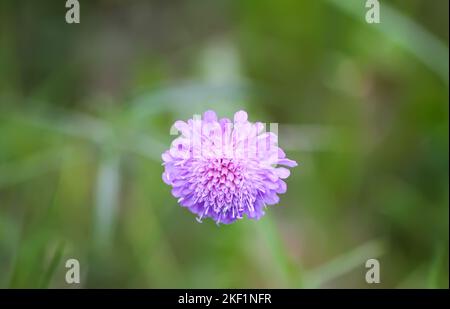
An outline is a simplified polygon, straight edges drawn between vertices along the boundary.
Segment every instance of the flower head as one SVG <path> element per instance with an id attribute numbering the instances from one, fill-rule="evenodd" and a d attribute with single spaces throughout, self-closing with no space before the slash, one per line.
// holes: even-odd
<path id="1" fill-rule="evenodd" d="M 290 175 L 289 169 L 278 165 L 293 167 L 297 165 L 295 161 L 288 159 L 282 149 L 277 146 L 278 139 L 277 135 L 271 132 L 265 132 L 265 127 L 261 122 L 252 123 L 248 121 L 246 111 L 235 112 L 233 123 L 230 119 L 224 118 L 218 120 L 215 112 L 207 110 L 202 117 L 190 119 L 186 122 L 177 120 L 173 126 L 182 134 L 172 142 L 170 149 L 162 154 L 165 170 L 162 176 L 164 182 L 172 187 L 172 194 L 177 198 L 180 205 L 187 208 L 196 215 L 199 222 L 206 217 L 212 218 L 218 223 L 231 223 L 246 216 L 251 219 L 260 219 L 264 214 L 264 208 L 268 205 L 273 205 L 279 202 L 278 194 L 285 193 L 288 185 L 282 180 Z"/>

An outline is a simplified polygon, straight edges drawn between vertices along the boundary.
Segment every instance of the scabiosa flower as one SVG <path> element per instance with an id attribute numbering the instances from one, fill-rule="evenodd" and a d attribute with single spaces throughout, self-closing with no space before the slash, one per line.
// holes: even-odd
<path id="1" fill-rule="evenodd" d="M 187 208 L 196 215 L 199 222 L 206 217 L 212 218 L 217 224 L 222 223 L 228 224 L 244 217 L 255 219 L 261 218 L 267 205 L 273 205 L 279 202 L 278 194 L 286 193 L 287 186 L 284 181 L 290 174 L 289 169 L 277 165 L 292 167 L 298 165 L 295 161 L 288 159 L 282 149 L 277 146 L 277 135 L 271 132 L 265 132 L 265 127 L 261 122 L 252 123 L 248 121 L 246 111 L 240 111 L 235 113 L 233 122 L 226 118 L 218 120 L 215 111 L 206 111 L 202 118 L 196 117 L 187 121 L 176 121 L 174 127 L 182 134 L 172 142 L 170 149 L 162 154 L 165 169 L 162 176 L 164 182 L 172 187 L 172 195 L 177 198 L 180 205 Z"/>

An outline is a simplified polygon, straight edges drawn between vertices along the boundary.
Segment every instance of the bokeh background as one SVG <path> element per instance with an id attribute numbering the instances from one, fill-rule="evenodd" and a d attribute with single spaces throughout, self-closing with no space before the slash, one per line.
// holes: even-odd
<path id="1" fill-rule="evenodd" d="M 65 23 L 65 1 L 0 0 L 0 288 L 360 288 L 448 288 L 449 237 L 448 50 L 448 0 L 405 0 L 381 1 L 381 24 L 366 24 L 366 9 L 362 0 L 276 1 L 261 0 L 227 1 L 81 1 L 81 24 Z M 217 226 L 208 219 L 201 224 L 186 209 L 180 208 L 161 179 L 163 169 L 160 156 L 174 138 L 168 134 L 174 120 L 189 118 L 210 108 L 230 118 L 236 110 L 247 109 L 251 121 L 279 122 L 280 144 L 291 158 L 299 162 L 288 180 L 288 190 L 277 206 L 271 207 L 260 221 L 243 220 L 234 224 Z M 365 282 L 365 260 L 376 257 L 381 263 L 381 284 L 371 286 Z M 71 257 L 80 260 L 81 284 L 69 286 L 65 281 L 65 261 Z"/>

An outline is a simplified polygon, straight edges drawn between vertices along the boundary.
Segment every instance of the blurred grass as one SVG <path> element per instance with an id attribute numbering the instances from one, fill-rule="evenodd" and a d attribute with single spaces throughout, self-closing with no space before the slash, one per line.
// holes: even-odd
<path id="1" fill-rule="evenodd" d="M 387 38 L 391 40 L 415 56 L 431 70 L 435 72 L 448 86 L 449 78 L 449 59 L 448 55 L 449 51 L 447 46 L 432 34 L 427 31 L 419 24 L 410 18 L 401 13 L 388 3 L 383 3 L 380 10 L 382 15 L 382 22 L 372 29 L 379 31 Z M 334 0 L 327 0 L 338 8 L 349 14 L 364 24 L 365 22 L 362 17 L 361 10 L 362 2 L 357 0 L 344 1 Z"/>
<path id="2" fill-rule="evenodd" d="M 320 266 L 316 269 L 311 270 L 305 276 L 306 287 L 311 288 L 319 288 L 335 279 L 340 277 L 353 270 L 362 267 L 368 259 L 378 259 L 384 252 L 382 241 L 373 240 L 362 245 L 338 257 L 333 259 L 325 264 Z"/>
<path id="3" fill-rule="evenodd" d="M 3 1 L 0 5 L 0 225 L 0 287 L 27 287 L 38 288 L 71 287 L 64 282 L 64 261 L 70 257 L 81 260 L 82 287 L 192 287 L 196 288 L 269 287 L 313 288 L 332 287 L 371 287 L 364 282 L 365 260 L 380 257 L 383 287 L 448 287 L 448 1 L 381 2 L 381 25 L 365 25 L 363 1 L 257 1 L 170 3 L 136 1 L 126 7 L 118 2 L 93 1 L 82 5 L 83 22 L 75 27 L 63 24 L 64 7 L 30 1 Z M 178 205 L 161 179 L 161 152 L 170 145 L 169 129 L 175 120 L 189 118 L 210 108 L 229 118 L 238 109 L 248 109 L 251 121 L 279 122 L 280 143 L 290 157 L 301 163 L 288 180 L 288 192 L 281 197 L 280 205 L 269 208 L 261 222 L 243 221 L 218 228 L 213 222 L 197 223 L 192 215 Z"/>
<path id="4" fill-rule="evenodd" d="M 59 244 L 56 248 L 55 252 L 50 262 L 46 271 L 45 271 L 41 281 L 39 285 L 39 288 L 49 288 L 51 283 L 51 281 L 55 275 L 58 267 L 60 267 L 64 251 L 64 246 L 63 244 Z"/>

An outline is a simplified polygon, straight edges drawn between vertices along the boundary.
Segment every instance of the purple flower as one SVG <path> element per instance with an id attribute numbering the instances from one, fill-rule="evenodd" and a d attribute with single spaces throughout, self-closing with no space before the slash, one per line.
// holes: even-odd
<path id="1" fill-rule="evenodd" d="M 286 193 L 287 186 L 284 180 L 291 174 L 288 168 L 276 166 L 281 165 L 292 167 L 298 165 L 295 161 L 288 159 L 282 149 L 277 146 L 277 135 L 271 132 L 265 132 L 265 127 L 261 122 L 252 123 L 247 120 L 247 114 L 244 110 L 235 113 L 233 122 L 226 118 L 218 120 L 214 111 L 206 111 L 202 119 L 194 117 L 186 122 L 177 120 L 173 126 L 182 134 L 172 142 L 170 149 L 162 154 L 165 170 L 162 176 L 164 182 L 172 187 L 172 193 L 178 200 L 179 204 L 198 216 L 197 220 L 201 223 L 202 218 L 209 217 L 219 223 L 231 223 L 246 216 L 251 219 L 260 219 L 264 214 L 264 208 L 268 205 L 273 205 L 279 202 L 278 194 Z"/>

